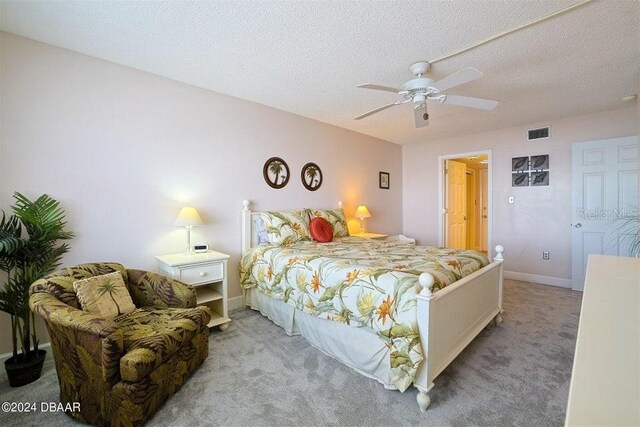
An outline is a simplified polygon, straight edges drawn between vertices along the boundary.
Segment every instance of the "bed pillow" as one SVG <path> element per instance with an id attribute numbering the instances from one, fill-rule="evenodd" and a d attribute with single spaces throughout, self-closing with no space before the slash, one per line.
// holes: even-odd
<path id="1" fill-rule="evenodd" d="M 265 226 L 270 244 L 275 245 L 288 245 L 303 240 L 310 240 L 310 236 L 308 230 L 308 218 L 305 211 L 293 211 L 291 212 L 263 212 L 260 216 Z"/>
<path id="2" fill-rule="evenodd" d="M 315 217 L 310 220 L 309 225 L 309 229 L 311 237 L 317 242 L 322 243 L 327 243 L 333 241 L 333 228 L 329 222 L 325 219 L 321 217 Z"/>
<path id="3" fill-rule="evenodd" d="M 116 272 L 75 281 L 73 287 L 81 306 L 84 311 L 97 314 L 106 319 L 112 319 L 118 316 L 131 313 L 136 309 L 120 272 Z"/>
<path id="4" fill-rule="evenodd" d="M 336 238 L 344 237 L 348 237 L 349 235 L 346 218 L 343 209 L 323 210 L 306 209 L 307 212 L 310 219 L 317 217 L 321 217 L 328 221 L 331 225 L 333 229 L 333 237 Z"/>

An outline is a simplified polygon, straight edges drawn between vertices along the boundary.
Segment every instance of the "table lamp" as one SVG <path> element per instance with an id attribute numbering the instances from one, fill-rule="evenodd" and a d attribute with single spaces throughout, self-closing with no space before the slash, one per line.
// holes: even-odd
<path id="1" fill-rule="evenodd" d="M 357 207 L 357 208 L 354 216 L 360 219 L 361 231 L 360 229 L 361 234 L 366 232 L 364 224 L 364 219 L 367 218 L 371 217 L 371 215 L 366 205 L 361 205 Z"/>
<path id="2" fill-rule="evenodd" d="M 193 250 L 191 243 L 190 233 L 193 226 L 198 226 L 203 224 L 202 220 L 196 209 L 192 207 L 183 207 L 180 211 L 175 221 L 174 222 L 174 226 L 184 226 L 187 230 L 187 238 L 188 242 L 187 253 L 192 254 Z"/>

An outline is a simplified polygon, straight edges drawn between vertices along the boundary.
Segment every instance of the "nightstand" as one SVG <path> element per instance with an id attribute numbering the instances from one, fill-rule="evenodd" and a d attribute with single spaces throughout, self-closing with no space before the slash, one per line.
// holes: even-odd
<path id="1" fill-rule="evenodd" d="M 373 233 L 365 232 L 366 233 L 362 233 L 352 234 L 352 236 L 365 238 L 369 239 L 380 240 L 384 240 L 390 236 L 386 234 Z"/>
<path id="2" fill-rule="evenodd" d="M 388 236 L 385 240 L 391 242 L 396 242 L 400 244 L 411 244 L 415 245 L 416 242 L 414 238 L 411 238 L 401 234 L 397 235 Z"/>
<path id="3" fill-rule="evenodd" d="M 227 261 L 231 256 L 215 251 L 206 251 L 208 252 L 191 254 L 183 253 L 170 254 L 156 256 L 160 272 L 172 278 L 191 285 L 195 288 L 197 296 L 197 304 L 207 306 L 211 311 L 212 317 L 207 327 L 219 326 L 220 330 L 226 330 L 230 321 L 227 310 Z"/>

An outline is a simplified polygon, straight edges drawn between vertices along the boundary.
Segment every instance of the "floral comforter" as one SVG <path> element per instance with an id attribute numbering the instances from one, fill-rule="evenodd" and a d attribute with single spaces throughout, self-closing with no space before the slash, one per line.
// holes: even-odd
<path id="1" fill-rule="evenodd" d="M 417 326 L 416 294 L 423 290 L 417 279 L 423 271 L 432 274 L 435 279 L 434 292 L 489 264 L 488 258 L 479 252 L 417 246 L 348 237 L 321 244 L 309 241 L 301 241 L 288 246 L 259 245 L 246 253 L 240 265 L 241 284 L 245 289 L 254 288 L 271 297 L 279 299 L 311 315 L 355 326 L 365 326 L 374 330 L 390 351 L 391 380 L 402 392 L 411 385 L 419 364 L 423 358 Z"/>

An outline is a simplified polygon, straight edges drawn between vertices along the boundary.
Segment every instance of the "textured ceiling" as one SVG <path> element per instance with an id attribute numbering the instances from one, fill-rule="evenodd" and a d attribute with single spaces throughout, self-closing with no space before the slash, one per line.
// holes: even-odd
<path id="1" fill-rule="evenodd" d="M 454 89 L 449 93 L 498 99 L 502 102 L 493 112 L 430 103 L 430 126 L 416 130 L 410 105 L 398 106 L 357 122 L 352 117 L 397 99 L 394 94 L 355 88 L 358 84 L 370 82 L 396 87 L 412 77 L 407 67 L 415 61 L 433 59 L 577 2 L 579 0 L 431 1 L 256 2 L 246 1 L 137 2 L 77 1 L 0 1 L 0 26 L 2 30 L 230 95 L 243 98 L 401 144 L 465 134 L 623 107 L 622 96 L 637 92 L 640 63 L 640 2 L 636 0 L 596 0 L 572 11 L 433 65 L 430 75 L 436 79 L 468 66 L 485 72 L 484 78 Z"/>

